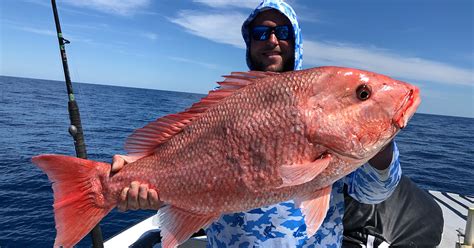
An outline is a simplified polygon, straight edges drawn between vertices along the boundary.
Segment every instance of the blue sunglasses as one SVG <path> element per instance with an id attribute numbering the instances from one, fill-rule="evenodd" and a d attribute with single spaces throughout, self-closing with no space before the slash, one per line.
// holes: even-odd
<path id="1" fill-rule="evenodd" d="M 251 35 L 253 39 L 259 41 L 263 41 L 268 40 L 271 34 L 274 33 L 275 35 L 278 40 L 288 40 L 292 38 L 293 36 L 291 27 L 288 25 L 282 25 L 280 26 L 271 27 L 265 26 L 256 26 L 251 29 Z"/>

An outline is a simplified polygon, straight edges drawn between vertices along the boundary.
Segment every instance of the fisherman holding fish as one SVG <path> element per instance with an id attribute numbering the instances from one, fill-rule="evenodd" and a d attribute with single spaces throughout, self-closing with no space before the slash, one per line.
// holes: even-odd
<path id="1" fill-rule="evenodd" d="M 224 215 L 207 227 L 206 232 L 210 247 L 325 247 L 331 245 L 338 248 L 342 245 L 343 233 L 344 197 L 343 188 L 346 184 L 348 194 L 354 199 L 361 203 L 374 204 L 380 203 L 389 197 L 399 182 L 401 175 L 398 150 L 395 142 L 391 141 L 367 163 L 357 169 L 353 172 L 335 182 L 332 186 L 329 206 L 322 224 L 314 235 L 308 236 L 303 212 L 297 207 L 293 201 L 288 201 L 244 212 Z M 242 25 L 242 34 L 247 46 L 246 55 L 249 70 L 260 71 L 283 72 L 297 70 L 301 70 L 303 54 L 301 30 L 294 11 L 291 6 L 281 0 L 262 1 Z M 149 189 L 147 184 L 133 182 L 130 186 L 125 188 L 122 192 L 118 208 L 123 211 L 129 209 L 157 209 L 163 204 L 159 200 L 159 193 L 153 189 Z M 113 160 L 113 171 L 117 173 L 128 161 L 126 156 L 116 155 Z"/>
<path id="2" fill-rule="evenodd" d="M 56 231 L 55 247 L 73 247 L 114 208 L 159 208 L 158 217 L 163 247 L 168 248 L 184 243 L 192 234 L 205 228 L 210 247 L 292 247 L 341 246 L 343 237 L 344 185 L 350 196 L 359 202 L 373 204 L 382 202 L 393 193 L 401 177 L 397 147 L 392 138 L 407 125 L 420 103 L 420 95 L 417 87 L 377 73 L 357 69 L 329 66 L 301 70 L 302 60 L 302 40 L 299 26 L 293 9 L 286 3 L 274 0 L 261 3 L 242 25 L 242 32 L 247 48 L 247 63 L 251 72 L 233 72 L 224 78 L 219 87 L 184 111 L 162 117 L 133 132 L 124 143 L 128 156 L 115 156 L 111 172 L 111 164 L 64 155 L 46 154 L 33 157 L 32 162 L 44 171 L 53 184 Z"/>

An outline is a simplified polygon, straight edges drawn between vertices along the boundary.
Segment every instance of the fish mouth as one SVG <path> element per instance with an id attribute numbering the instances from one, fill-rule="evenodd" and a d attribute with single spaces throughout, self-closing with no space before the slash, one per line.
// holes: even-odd
<path id="1" fill-rule="evenodd" d="M 394 124 L 400 129 L 402 129 L 406 127 L 408 122 L 414 114 L 416 111 L 421 101 L 420 97 L 419 96 L 419 89 L 416 87 L 412 87 L 405 97 L 399 109 L 396 113 L 393 119 Z"/>

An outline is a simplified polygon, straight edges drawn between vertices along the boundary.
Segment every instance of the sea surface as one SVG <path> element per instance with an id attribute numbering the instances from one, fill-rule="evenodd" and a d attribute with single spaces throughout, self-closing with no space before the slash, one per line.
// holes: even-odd
<path id="1" fill-rule="evenodd" d="M 0 76 L 0 243 L 0 247 L 52 247 L 55 236 L 55 229 L 52 206 L 53 194 L 47 176 L 31 163 L 31 156 L 47 153 L 75 155 L 72 139 L 68 133 L 69 119 L 67 109 L 67 95 L 64 82 Z M 397 136 L 396 140 L 400 150 L 403 173 L 409 176 L 422 188 L 457 193 L 467 195 L 474 195 L 474 119 L 468 118 L 421 114 L 415 114 L 408 127 Z M 74 87 L 76 98 L 80 108 L 89 159 L 110 162 L 113 154 L 124 154 L 123 145 L 126 138 L 134 129 L 139 128 L 161 116 L 183 110 L 200 99 L 204 95 L 189 93 L 76 83 Z M 104 240 L 151 215 L 156 211 L 131 211 L 124 213 L 113 210 L 101 223 Z M 91 247 L 90 238 L 85 238 L 77 247 Z"/>

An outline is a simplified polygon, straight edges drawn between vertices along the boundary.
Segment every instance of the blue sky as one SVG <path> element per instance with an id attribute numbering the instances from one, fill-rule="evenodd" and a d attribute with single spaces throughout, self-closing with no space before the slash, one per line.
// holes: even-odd
<path id="1" fill-rule="evenodd" d="M 207 93 L 221 77 L 233 71 L 246 71 L 244 43 L 240 34 L 240 25 L 259 1 L 211 0 L 190 0 L 186 1 L 168 0 L 57 0 L 64 37 L 72 42 L 66 47 L 72 80 L 80 82 L 201 93 Z M 327 0 L 287 0 L 297 12 L 303 32 L 304 46 L 304 68 L 326 65 L 348 66 L 378 72 L 420 86 L 423 102 L 418 112 L 437 114 L 474 117 L 474 33 L 473 0 L 363 0 L 359 1 Z M 64 80 L 59 54 L 50 0 L 2 0 L 0 4 L 0 75 L 59 80 Z"/>

